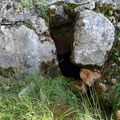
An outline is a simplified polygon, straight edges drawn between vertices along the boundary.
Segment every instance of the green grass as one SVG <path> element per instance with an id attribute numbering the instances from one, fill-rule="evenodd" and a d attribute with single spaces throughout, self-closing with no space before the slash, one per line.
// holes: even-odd
<path id="1" fill-rule="evenodd" d="M 118 80 L 114 86 L 112 90 L 113 93 L 111 93 L 115 95 L 114 96 L 112 103 L 115 110 L 116 112 L 119 108 L 120 110 L 120 79 L 118 79 Z"/>
<path id="2" fill-rule="evenodd" d="M 47 6 L 46 3 L 51 0 L 40 0 L 41 4 L 39 5 L 37 9 L 39 9 L 39 13 L 40 17 L 44 18 L 47 22 L 48 20 Z M 38 1 L 36 0 L 21 0 L 21 2 L 16 5 L 17 10 L 20 10 L 22 8 L 30 8 L 35 9 L 34 6 L 34 4 Z M 31 29 L 32 25 L 28 23 L 28 24 L 30 27 Z"/>
<path id="3" fill-rule="evenodd" d="M 82 97 L 79 92 L 76 96 L 73 92 L 68 86 L 68 84 L 69 80 L 68 80 L 62 76 L 58 76 L 54 78 L 52 78 L 43 74 L 36 74 L 38 75 L 34 75 L 23 77 L 12 78 L 6 82 L 4 81 L 6 80 L 0 80 L 0 120 L 89 120 L 107 120 L 105 113 L 101 108 L 99 102 L 98 98 L 96 94 L 91 92 L 91 97 L 86 96 Z M 19 92 L 24 89 L 26 86 L 30 89 L 26 91 L 28 92 L 21 92 L 23 93 Z"/>
<path id="4" fill-rule="evenodd" d="M 110 53 L 109 59 L 108 60 L 102 68 L 102 83 L 105 79 L 107 82 L 108 83 L 104 83 L 108 86 L 109 86 L 109 91 L 108 89 L 107 93 L 105 93 L 107 98 L 109 98 L 109 102 L 106 104 L 110 104 L 110 106 L 113 106 L 113 110 L 116 111 L 120 109 L 120 48 L 119 50 L 120 46 L 120 40 L 119 42 L 120 36 L 120 30 L 116 30 L 116 40 L 112 49 Z M 117 82 L 113 84 L 111 81 L 113 79 L 117 80 L 115 81 Z M 105 98 L 105 95 L 104 96 Z"/>

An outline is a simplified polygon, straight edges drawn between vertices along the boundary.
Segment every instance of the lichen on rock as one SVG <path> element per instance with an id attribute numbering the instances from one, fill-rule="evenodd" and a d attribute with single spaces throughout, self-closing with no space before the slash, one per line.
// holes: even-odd
<path id="1" fill-rule="evenodd" d="M 107 60 L 106 55 L 107 57 L 107 51 L 108 53 L 111 49 L 113 45 L 113 43 L 115 39 L 115 29 L 112 23 L 105 17 L 100 13 L 97 13 L 90 10 L 83 10 L 85 11 L 81 11 L 77 17 L 75 27 L 74 38 L 72 58 L 74 59 L 72 59 L 76 64 L 91 65 L 96 65 L 100 66 Z"/>

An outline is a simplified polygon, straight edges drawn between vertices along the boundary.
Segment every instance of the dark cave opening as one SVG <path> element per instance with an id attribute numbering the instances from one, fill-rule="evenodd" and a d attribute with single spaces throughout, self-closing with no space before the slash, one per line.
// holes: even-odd
<path id="1" fill-rule="evenodd" d="M 70 52 L 67 52 L 62 55 L 60 55 L 58 54 L 57 56 L 59 64 L 59 67 L 61 71 L 64 76 L 76 79 L 80 79 L 80 74 L 79 76 L 80 72 L 80 67 L 76 65 L 73 64 L 70 60 L 70 56 L 71 56 Z"/>
<path id="2" fill-rule="evenodd" d="M 65 77 L 68 77 L 76 79 L 80 79 L 80 67 L 76 65 L 71 62 L 71 58 L 70 58 L 72 50 L 73 36 L 73 28 L 72 23 L 68 23 L 70 24 L 66 24 L 55 28 L 50 28 L 50 33 L 53 40 L 54 40 L 57 52 L 57 58 L 59 63 L 59 67 L 62 73 Z"/>

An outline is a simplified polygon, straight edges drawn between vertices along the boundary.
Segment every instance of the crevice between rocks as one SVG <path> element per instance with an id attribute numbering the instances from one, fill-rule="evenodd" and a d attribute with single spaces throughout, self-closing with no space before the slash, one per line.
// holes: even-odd
<path id="1" fill-rule="evenodd" d="M 50 28 L 50 33 L 53 40 L 54 40 L 57 52 L 57 57 L 59 65 L 59 67 L 62 73 L 65 77 L 68 77 L 76 79 L 80 79 L 80 67 L 76 65 L 71 62 L 71 55 L 73 47 L 72 45 L 73 43 L 73 22 L 72 22 L 70 23 L 69 23 L 62 25 L 58 27 Z"/>

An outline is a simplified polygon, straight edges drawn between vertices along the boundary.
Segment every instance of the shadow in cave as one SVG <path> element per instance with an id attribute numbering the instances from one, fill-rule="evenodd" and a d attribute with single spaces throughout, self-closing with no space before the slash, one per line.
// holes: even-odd
<path id="1" fill-rule="evenodd" d="M 69 23 L 55 28 L 51 28 L 51 30 L 50 28 L 51 36 L 53 39 L 54 40 L 57 52 L 57 56 L 59 64 L 59 67 L 62 73 L 65 77 L 68 77 L 76 79 L 80 79 L 80 67 L 76 65 L 71 62 L 70 57 L 72 52 L 73 36 L 73 28 L 72 23 Z"/>
<path id="2" fill-rule="evenodd" d="M 61 71 L 64 76 L 76 79 L 80 79 L 80 67 L 74 64 L 70 61 L 70 54 L 71 56 L 70 52 L 67 52 L 62 55 L 60 55 L 58 54 L 57 56 L 59 64 L 59 67 Z"/>

